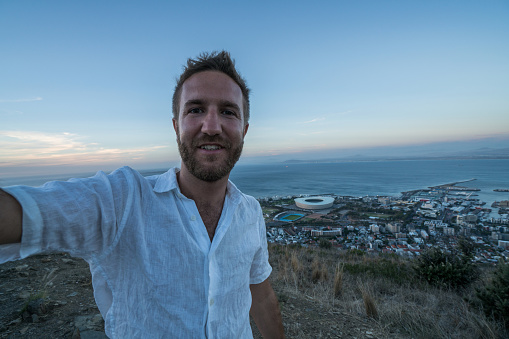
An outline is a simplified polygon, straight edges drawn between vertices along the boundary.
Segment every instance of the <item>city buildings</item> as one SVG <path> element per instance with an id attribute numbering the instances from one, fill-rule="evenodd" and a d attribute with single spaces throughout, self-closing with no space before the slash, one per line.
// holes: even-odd
<path id="1" fill-rule="evenodd" d="M 349 196 L 289 197 L 275 197 L 259 199 L 264 209 L 272 211 L 266 215 L 268 241 L 281 244 L 299 244 L 303 246 L 320 246 L 325 238 L 335 248 L 342 250 L 356 249 L 375 254 L 380 253 L 391 253 L 411 257 L 418 256 L 423 251 L 436 245 L 446 251 L 453 250 L 460 237 L 464 237 L 476 245 L 475 261 L 485 263 L 496 263 L 499 258 L 509 259 L 509 219 L 505 208 L 509 205 L 509 201 L 501 201 L 490 208 L 470 194 L 459 194 L 455 191 L 451 192 L 451 186 L 443 187 L 402 193 L 402 197 L 353 197 Z M 285 215 L 284 211 L 292 215 L 302 215 L 302 217 L 278 222 L 276 215 Z"/>

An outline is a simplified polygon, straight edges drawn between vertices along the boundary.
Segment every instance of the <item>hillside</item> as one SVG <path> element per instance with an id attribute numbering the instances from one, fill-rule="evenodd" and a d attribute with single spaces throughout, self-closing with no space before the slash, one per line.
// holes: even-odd
<path id="1" fill-rule="evenodd" d="M 270 245 L 271 263 L 274 269 L 271 279 L 281 305 L 285 329 L 288 338 L 508 338 L 507 333 L 501 323 L 489 320 L 481 312 L 466 301 L 473 297 L 473 288 L 459 292 L 449 291 L 432 288 L 411 278 L 409 262 L 396 256 L 386 257 L 371 257 L 355 252 L 339 252 L 332 250 Z M 93 298 L 90 276 L 87 264 L 80 259 L 72 258 L 64 253 L 44 256 L 36 256 L 19 261 L 6 263 L 0 266 L 0 338 L 67 338 L 78 337 L 76 328 L 80 329 L 82 338 L 99 338 L 103 325 Z M 33 304 L 23 312 L 30 300 L 42 297 L 43 303 L 34 308 Z M 261 337 L 253 325 L 255 338 Z M 476 286 L 484 284 L 482 278 Z"/>
<path id="2" fill-rule="evenodd" d="M 479 279 L 472 285 L 462 290 L 454 290 L 432 287 L 416 278 L 412 268 L 414 262 L 395 255 L 370 256 L 360 251 L 338 251 L 334 249 L 308 248 L 289 246 L 270 245 L 271 260 L 274 270 L 272 277 L 273 285 L 280 298 L 286 332 L 289 338 L 484 338 L 509 338 L 508 333 L 503 324 L 486 318 L 481 310 L 478 302 L 475 297 L 475 288 L 484 286 L 492 275 L 493 267 L 479 267 Z"/>

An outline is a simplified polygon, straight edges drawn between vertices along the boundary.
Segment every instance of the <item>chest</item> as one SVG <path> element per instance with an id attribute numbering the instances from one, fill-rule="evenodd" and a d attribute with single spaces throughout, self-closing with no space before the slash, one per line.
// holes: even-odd
<path id="1" fill-rule="evenodd" d="M 199 212 L 201 218 L 211 241 L 214 236 L 215 232 L 222 213 L 222 206 L 214 206 L 210 204 L 197 204 L 197 208 Z"/>

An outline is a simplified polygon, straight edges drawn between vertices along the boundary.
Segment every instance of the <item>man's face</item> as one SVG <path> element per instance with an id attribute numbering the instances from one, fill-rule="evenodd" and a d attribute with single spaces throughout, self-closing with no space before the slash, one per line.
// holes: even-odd
<path id="1" fill-rule="evenodd" d="M 178 121 L 173 118 L 173 123 L 177 136 L 177 141 L 183 164 L 182 170 L 186 170 L 199 179 L 209 182 L 213 182 L 228 176 L 241 154 L 243 146 L 243 140 L 248 128 L 248 124 L 244 124 L 243 111 L 243 96 L 240 88 L 230 77 L 223 73 L 215 71 L 205 71 L 193 75 L 183 83 L 181 95 Z"/>

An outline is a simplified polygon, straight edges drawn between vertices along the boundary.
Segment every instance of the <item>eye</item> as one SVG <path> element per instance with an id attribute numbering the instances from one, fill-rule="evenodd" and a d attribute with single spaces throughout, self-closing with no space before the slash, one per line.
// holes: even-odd
<path id="1" fill-rule="evenodd" d="M 237 115 L 237 113 L 231 110 L 224 110 L 222 113 L 223 115 L 232 116 L 236 117 Z"/>
<path id="2" fill-rule="evenodd" d="M 200 108 L 192 108 L 187 112 L 195 114 L 202 113 L 203 113 L 203 110 Z"/>

